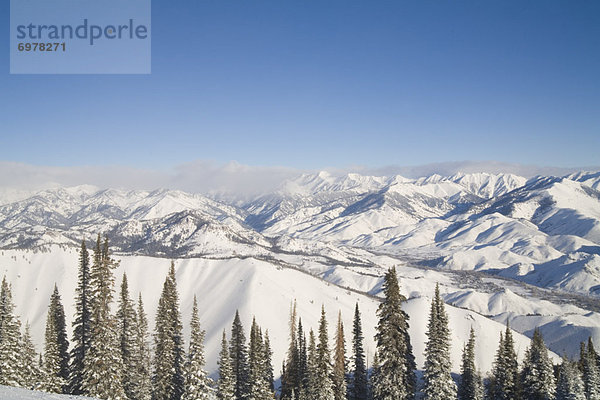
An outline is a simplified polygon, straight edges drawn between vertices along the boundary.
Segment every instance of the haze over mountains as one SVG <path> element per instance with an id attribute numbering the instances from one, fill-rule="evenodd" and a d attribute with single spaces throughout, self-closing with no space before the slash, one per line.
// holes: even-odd
<path id="1" fill-rule="evenodd" d="M 449 306 L 456 349 L 452 349 L 456 367 L 469 326 L 476 325 L 486 353 L 479 356 L 483 371 L 490 368 L 499 332 L 508 320 L 517 331 L 529 336 L 538 325 L 553 352 L 577 355 L 579 341 L 591 336 L 600 344 L 600 173 L 578 173 L 560 177 L 541 176 L 529 179 L 517 175 L 479 173 L 409 179 L 401 176 L 332 175 L 323 171 L 287 180 L 278 190 L 247 200 L 218 198 L 172 190 L 128 191 L 82 186 L 45 190 L 18 202 L 0 201 L 0 267 L 12 280 L 21 314 L 31 320 L 39 337 L 51 286 L 42 282 L 58 279 L 68 294 L 75 280 L 76 249 L 82 238 L 93 240 L 99 231 L 108 235 L 113 249 L 137 289 L 146 297 L 152 314 L 169 258 L 183 259 L 179 273 L 185 319 L 193 294 L 206 294 L 205 307 L 214 307 L 204 315 L 208 346 L 216 351 L 222 330 L 228 328 L 237 307 L 248 320 L 252 314 L 273 332 L 276 363 L 285 353 L 287 333 L 284 323 L 292 294 L 298 298 L 301 318 L 315 323 L 321 302 L 334 314 L 341 309 L 349 325 L 354 302 L 364 304 L 365 326 L 374 327 L 376 302 L 369 296 L 379 294 L 383 270 L 396 264 L 414 331 L 415 353 L 420 361 L 426 321 L 423 311 L 437 281 Z M 217 354 L 208 352 L 209 367 L 214 371 Z M 29 297 L 33 286 L 38 290 L 35 302 Z"/>

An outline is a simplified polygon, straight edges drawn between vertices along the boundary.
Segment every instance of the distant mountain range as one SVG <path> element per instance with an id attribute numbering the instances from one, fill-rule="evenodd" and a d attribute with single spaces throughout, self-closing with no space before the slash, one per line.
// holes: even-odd
<path id="1" fill-rule="evenodd" d="M 52 245 L 75 246 L 84 238 L 93 239 L 99 231 L 108 235 L 114 248 L 122 254 L 186 258 L 203 257 L 257 256 L 267 258 L 281 258 L 281 254 L 299 252 L 315 256 L 329 256 L 335 252 L 338 260 L 352 258 L 364 264 L 372 263 L 369 257 L 357 257 L 356 252 L 385 254 L 418 264 L 456 270 L 472 270 L 483 271 L 541 286 L 600 297 L 600 173 L 578 173 L 561 177 L 536 177 L 528 180 L 512 174 L 458 174 L 446 177 L 435 175 L 417 179 L 408 179 L 401 176 L 378 177 L 353 174 L 337 176 L 322 172 L 315 174 L 306 174 L 286 182 L 276 191 L 243 203 L 233 201 L 228 203 L 200 195 L 171 190 L 125 191 L 82 186 L 42 191 L 26 199 L 0 206 L 0 249 L 43 249 Z"/>

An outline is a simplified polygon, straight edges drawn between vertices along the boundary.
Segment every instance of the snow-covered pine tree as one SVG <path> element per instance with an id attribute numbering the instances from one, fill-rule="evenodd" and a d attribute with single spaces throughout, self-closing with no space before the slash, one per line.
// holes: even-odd
<path id="1" fill-rule="evenodd" d="M 345 400 L 347 395 L 347 367 L 346 354 L 345 341 L 341 311 L 338 314 L 338 320 L 335 338 L 334 361 L 332 379 L 335 400 Z"/>
<path id="2" fill-rule="evenodd" d="M 51 302 L 50 307 L 53 311 L 54 315 L 54 321 L 56 325 L 57 339 L 59 348 L 60 364 L 60 375 L 64 380 L 66 385 L 68 384 L 69 372 L 69 351 L 68 353 L 69 345 L 66 327 L 66 321 L 64 308 L 62 304 L 60 295 L 57 287 L 55 283 L 54 291 L 51 297 Z M 63 394 L 68 392 L 68 386 L 64 386 Z"/>
<path id="3" fill-rule="evenodd" d="M 47 320 L 46 335 L 45 363 L 46 390 L 50 392 L 59 393 L 66 393 L 68 390 L 67 385 L 69 374 L 69 360 L 68 345 L 64 308 L 61 302 L 61 298 L 56 283 L 53 292 L 50 298 Z M 50 330 L 48 324 L 53 324 Z M 56 386 L 60 381 L 61 387 Z M 53 335 L 51 338 L 47 335 Z M 49 350 L 52 354 L 48 354 Z M 56 351 L 56 355 L 52 352 Z"/>
<path id="4" fill-rule="evenodd" d="M 485 398 L 489 400 L 499 400 L 502 395 L 500 386 L 502 378 L 502 369 L 504 365 L 503 353 L 504 351 L 504 336 L 502 331 L 500 334 L 498 349 L 497 349 L 492 367 L 485 389 L 486 393 Z"/>
<path id="5" fill-rule="evenodd" d="M 584 383 L 583 382 L 579 368 L 565 356 L 564 356 L 558 371 L 558 379 L 555 400 L 586 400 Z"/>
<path id="6" fill-rule="evenodd" d="M 228 345 L 225 331 L 223 331 L 221 352 L 220 353 L 218 362 L 219 370 L 219 378 L 217 382 L 217 398 L 220 400 L 235 400 L 235 382 L 229 354 Z"/>
<path id="7" fill-rule="evenodd" d="M 450 344 L 450 333 L 448 325 L 448 317 L 439 290 L 439 284 L 436 284 L 434 297 L 432 300 L 427 333 L 428 340 L 425 349 L 425 357 L 424 386 L 423 391 L 425 400 L 447 400 L 456 399 L 457 394 L 456 387 L 451 375 Z"/>
<path id="8" fill-rule="evenodd" d="M 367 374 L 363 341 L 364 341 L 360 313 L 358 303 L 356 303 L 354 316 L 352 346 L 353 352 L 351 360 L 352 362 L 352 370 L 350 376 L 350 380 L 348 396 L 349 400 L 367 400 L 368 396 L 368 381 Z"/>
<path id="9" fill-rule="evenodd" d="M 298 342 L 298 373 L 297 378 L 299 389 L 298 388 L 297 399 L 302 400 L 307 399 L 308 373 L 307 369 L 308 367 L 306 339 L 303 328 L 301 318 L 298 318 L 297 340 Z"/>
<path id="10" fill-rule="evenodd" d="M 319 321 L 318 343 L 316 349 L 316 377 L 319 387 L 317 397 L 313 400 L 332 400 L 335 398 L 332 378 L 333 373 L 332 369 L 331 356 L 329 348 L 329 340 L 327 326 L 327 321 L 324 306 L 322 306 L 321 317 Z"/>
<path id="11" fill-rule="evenodd" d="M 35 389 L 39 387 L 43 377 L 38 364 L 38 354 L 35 349 L 31 335 L 29 322 L 25 326 L 25 330 L 21 342 L 21 361 L 19 365 L 21 368 L 20 376 L 22 380 L 21 381 L 20 386 L 29 389 Z"/>
<path id="12" fill-rule="evenodd" d="M 132 400 L 136 399 L 135 395 L 136 377 L 136 363 L 137 351 L 136 347 L 137 331 L 137 316 L 131 299 L 129 293 L 127 277 L 125 273 L 123 273 L 120 292 L 118 300 L 118 308 L 116 316 L 118 330 L 120 355 L 123 363 L 123 367 L 126 372 L 122 376 L 122 382 L 123 388 L 128 399 Z"/>
<path id="13" fill-rule="evenodd" d="M 318 373 L 319 362 L 318 361 L 318 355 L 316 341 L 314 333 L 312 329 L 310 329 L 307 353 L 307 382 L 306 395 L 308 399 L 316 399 L 320 390 L 320 383 Z"/>
<path id="14" fill-rule="evenodd" d="M 298 348 L 297 329 L 297 322 L 296 301 L 294 300 L 290 307 L 290 318 L 289 323 L 290 341 L 285 362 L 284 363 L 284 372 L 281 378 L 281 400 L 294 400 L 300 392 L 300 383 L 298 379 L 299 375 L 299 359 Z"/>
<path id="15" fill-rule="evenodd" d="M 380 367 L 379 358 L 377 351 L 375 351 L 373 358 L 373 362 L 372 367 L 369 373 L 368 380 L 369 384 L 368 389 L 368 400 L 374 400 L 374 388 L 378 385 L 377 381 L 378 381 Z"/>
<path id="16" fill-rule="evenodd" d="M 94 257 L 94 262 L 90 271 L 90 288 L 92 300 L 90 305 L 91 317 L 91 340 L 84 364 L 82 391 L 88 395 L 108 400 L 117 400 L 126 399 L 122 384 L 123 365 L 119 347 L 119 338 L 116 318 L 111 313 L 111 306 L 114 290 L 114 279 L 113 270 L 118 266 L 118 262 L 111 258 L 109 251 L 108 238 L 105 238 L 102 248 L 100 250 L 100 237 L 98 236 Z"/>
<path id="17" fill-rule="evenodd" d="M 185 389 L 182 400 L 198 400 L 211 398 L 211 388 L 209 384 L 209 378 L 207 373 L 204 368 L 205 363 L 204 352 L 204 342 L 205 332 L 201 330 L 196 296 L 194 296 L 191 320 L 190 325 L 190 343 L 184 370 L 185 376 Z"/>
<path id="18" fill-rule="evenodd" d="M 385 276 L 383 287 L 384 299 L 377 311 L 379 319 L 375 338 L 380 362 L 377 379 L 373 388 L 373 396 L 375 400 L 408 400 L 414 398 L 416 390 L 416 378 L 415 371 L 416 367 L 408 330 L 408 316 L 402 309 L 403 296 L 401 296 L 395 268 L 390 268 Z"/>
<path id="19" fill-rule="evenodd" d="M 506 384 L 505 389 L 506 393 L 512 393 L 512 398 L 515 399 L 520 398 L 519 375 L 519 369 L 518 362 L 513 336 L 508 321 L 507 324 L 504 337 L 504 350 L 505 370 L 505 374 L 507 378 L 505 381 Z"/>
<path id="20" fill-rule="evenodd" d="M 272 357 L 273 353 L 271 348 L 268 330 L 265 330 L 264 343 L 263 349 L 264 347 L 265 369 L 265 379 L 271 392 L 274 392 L 274 374 L 272 361 Z"/>
<path id="21" fill-rule="evenodd" d="M 59 342 L 59 333 L 57 329 L 56 312 L 57 302 L 52 300 L 58 292 L 55 284 L 55 290 L 52 295 L 51 300 L 47 314 L 44 347 L 44 365 L 43 372 L 44 374 L 42 387 L 44 391 L 55 393 L 63 393 L 66 382 L 61 373 L 61 350 Z"/>
<path id="22" fill-rule="evenodd" d="M 475 365 L 475 333 L 473 328 L 471 326 L 469 339 L 463 350 L 462 357 L 461 373 L 457 392 L 459 400 L 483 400 L 483 387 L 481 377 Z"/>
<path id="23" fill-rule="evenodd" d="M 595 350 L 591 336 L 589 338 L 588 336 L 587 346 L 588 352 L 592 360 L 595 360 L 598 365 L 600 362 L 600 357 L 596 351 Z"/>
<path id="24" fill-rule="evenodd" d="M 585 343 L 582 342 L 581 347 L 582 347 L 581 362 L 583 374 L 583 380 L 587 400 L 600 400 L 600 372 L 594 356 L 594 352 L 590 352 L 590 348 L 589 345 L 586 351 L 585 347 Z"/>
<path id="25" fill-rule="evenodd" d="M 266 379 L 266 369 L 264 345 L 262 335 L 260 328 L 256 322 L 255 318 L 253 319 L 250 332 L 250 338 L 248 355 L 249 377 L 249 399 L 260 400 L 267 400 L 273 398 L 273 394 L 269 388 L 269 384 Z"/>
<path id="26" fill-rule="evenodd" d="M 246 341 L 243 326 L 237 309 L 232 326 L 232 331 L 231 335 L 229 356 L 231 361 L 233 380 L 234 378 L 235 396 L 236 400 L 246 399 L 249 394 L 248 358 L 247 352 Z"/>
<path id="27" fill-rule="evenodd" d="M 499 346 L 493 366 L 488 385 L 487 396 L 489 400 L 512 400 L 519 399 L 519 374 L 517 357 L 514 348 L 514 343 L 508 322 L 506 328 L 504 336 L 501 334 Z"/>
<path id="28" fill-rule="evenodd" d="M 133 374 L 133 399 L 138 400 L 150 400 L 152 396 L 151 363 L 150 347 L 148 337 L 148 323 L 143 304 L 141 292 L 138 297 L 138 301 L 136 317 L 136 334 L 134 355 L 135 367 L 131 373 Z"/>
<path id="29" fill-rule="evenodd" d="M 11 288 L 4 276 L 0 290 L 0 385 L 13 386 L 19 387 L 22 378 L 20 374 L 19 362 L 21 358 L 20 339 L 20 322 L 14 311 L 15 307 L 12 298 Z"/>
<path id="30" fill-rule="evenodd" d="M 78 279 L 76 290 L 75 308 L 76 308 L 73 324 L 73 333 L 72 342 L 73 346 L 70 353 L 70 362 L 69 393 L 77 395 L 84 393 L 82 389 L 84 365 L 91 341 L 91 309 L 92 295 L 90 285 L 90 265 L 89 254 L 84 240 L 82 240 L 79 256 Z M 96 256 L 100 258 L 99 240 L 98 238 Z M 98 265 L 101 260 L 98 258 Z"/>
<path id="31" fill-rule="evenodd" d="M 556 386 L 554 378 L 554 374 L 553 365 L 549 358 L 547 349 L 545 345 L 541 334 L 537 328 L 535 328 L 531 344 L 526 352 L 521 373 L 521 393 L 524 398 L 534 400 L 552 400 L 555 396 Z"/>
<path id="32" fill-rule="evenodd" d="M 154 385 L 153 400 L 180 400 L 184 390 L 183 362 L 184 358 L 182 326 L 176 282 L 174 261 L 172 262 L 169 271 L 164 283 L 156 315 L 156 324 L 154 337 L 155 343 L 154 371 L 153 380 Z"/>

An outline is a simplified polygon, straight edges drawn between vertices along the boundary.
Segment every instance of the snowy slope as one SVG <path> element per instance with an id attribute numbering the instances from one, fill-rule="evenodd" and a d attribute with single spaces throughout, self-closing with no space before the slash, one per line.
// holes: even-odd
<path id="1" fill-rule="evenodd" d="M 498 212 L 513 218 L 524 219 L 533 222 L 542 232 L 552 235 L 574 235 L 596 243 L 600 243 L 600 192 L 581 183 L 565 178 L 541 177 L 531 180 L 523 187 L 492 202 L 481 211 L 485 213 Z"/>
<path id="2" fill-rule="evenodd" d="M 445 179 L 454 182 L 464 187 L 471 193 L 480 197 L 488 199 L 500 196 L 522 186 L 526 183 L 526 178 L 512 174 L 502 174 L 474 173 L 468 174 L 459 173 Z"/>
<path id="3" fill-rule="evenodd" d="M 568 179 L 580 182 L 596 190 L 600 190 L 600 172 L 579 172 L 566 176 Z"/>
<path id="4" fill-rule="evenodd" d="M 54 394 L 47 393 L 39 391 L 35 391 L 19 388 L 11 387 L 0 385 L 0 399 L 5 400 L 92 400 L 96 398 L 81 396 L 77 396 Z"/>
<path id="5" fill-rule="evenodd" d="M 287 346 L 287 322 L 291 301 L 296 298 L 299 314 L 305 327 L 316 329 L 321 305 L 325 306 L 331 330 L 339 310 L 349 333 L 355 305 L 358 301 L 362 314 L 367 353 L 370 361 L 375 348 L 373 340 L 378 301 L 372 297 L 344 288 L 346 287 L 376 294 L 381 290 L 382 276 L 364 274 L 358 270 L 313 263 L 311 274 L 255 259 L 231 259 L 223 260 L 187 259 L 176 261 L 184 327 L 189 323 L 193 295 L 198 297 L 201 323 L 206 332 L 208 369 L 215 372 L 222 330 L 229 332 L 235 310 L 239 309 L 245 328 L 248 329 L 253 315 L 262 327 L 269 330 L 274 352 L 274 364 L 277 369 L 283 360 Z M 495 306 L 496 316 L 485 311 L 491 295 L 474 291 L 483 301 L 470 300 L 471 304 L 456 299 L 463 292 L 448 274 L 400 266 L 398 270 L 402 293 L 409 299 L 404 306 L 410 316 L 411 338 L 419 368 L 423 366 L 423 353 L 430 297 L 436 282 L 440 283 L 444 297 L 459 307 L 448 306 L 452 335 L 452 350 L 453 370 L 459 372 L 460 352 L 472 325 L 479 336 L 478 353 L 479 366 L 484 372 L 490 368 L 500 331 L 504 329 L 505 318 L 521 317 L 519 311 L 510 315 L 513 303 Z M 0 257 L 0 267 L 12 283 L 17 312 L 32 324 L 32 332 L 40 350 L 46 310 L 54 281 L 58 283 L 69 322 L 73 315 L 73 296 L 76 280 L 77 251 L 73 250 L 61 250 L 57 248 L 49 253 L 36 253 L 7 249 Z M 142 293 L 152 327 L 154 313 L 169 264 L 167 259 L 138 256 L 120 256 L 121 263 L 117 273 L 117 285 L 124 270 L 128 275 L 131 294 Z M 537 312 L 551 321 L 558 321 L 559 315 L 569 313 L 578 318 L 581 326 L 598 323 L 598 315 L 572 306 L 560 306 L 550 303 L 537 302 Z M 515 333 L 519 351 L 522 355 L 529 342 L 526 336 Z M 577 354 L 577 342 L 569 347 L 563 347 L 557 350 Z M 514 293 L 511 300 L 516 303 L 524 299 Z M 383 270 L 378 268 L 374 271 L 382 274 Z M 561 332 L 570 331 L 562 327 Z"/>

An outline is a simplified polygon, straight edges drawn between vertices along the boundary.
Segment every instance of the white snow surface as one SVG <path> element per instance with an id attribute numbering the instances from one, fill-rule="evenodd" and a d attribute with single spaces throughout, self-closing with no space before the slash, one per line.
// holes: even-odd
<path id="1" fill-rule="evenodd" d="M 49 393 L 18 388 L 0 385 L 0 399 L 5 400 L 98 400 L 95 398 L 80 396 L 75 396 Z"/>
<path id="2" fill-rule="evenodd" d="M 188 326 L 193 296 L 197 295 L 202 328 L 206 330 L 207 368 L 214 376 L 223 329 L 229 334 L 235 310 L 239 310 L 247 334 L 253 315 L 264 330 L 268 330 L 274 352 L 274 365 L 278 374 L 288 346 L 288 319 L 291 302 L 295 299 L 305 329 L 317 329 L 322 304 L 327 312 L 331 341 L 333 346 L 333 329 L 339 310 L 342 314 L 349 348 L 354 307 L 357 302 L 361 310 L 367 355 L 370 363 L 375 350 L 374 337 L 377 321 L 376 312 L 379 300 L 343 287 L 378 294 L 381 288 L 382 276 L 364 274 L 351 268 L 331 267 L 313 262 L 303 265 L 304 271 L 283 267 L 252 258 L 218 260 L 192 259 L 176 260 L 176 271 L 186 340 L 189 334 Z M 478 367 L 485 372 L 491 368 L 500 332 L 505 329 L 505 321 L 530 315 L 530 319 L 519 319 L 526 333 L 531 334 L 531 318 L 545 317 L 546 333 L 560 340 L 574 327 L 563 326 L 577 319 L 577 335 L 591 332 L 597 341 L 600 332 L 588 327 L 599 326 L 600 316 L 572 306 L 561 306 L 548 302 L 525 299 L 516 293 L 490 294 L 457 288 L 452 278 L 447 273 L 399 266 L 398 271 L 402 293 L 408 298 L 404 307 L 410 317 L 411 340 L 419 369 L 424 365 L 423 353 L 430 298 L 436 282 L 440 283 L 443 296 L 449 304 L 447 310 L 450 318 L 453 370 L 459 372 L 461 350 L 468 337 L 470 327 L 474 328 L 478 337 Z M 0 268 L 12 285 L 14 298 L 21 321 L 30 321 L 37 348 L 41 349 L 48 302 L 55 282 L 59 287 L 66 313 L 69 329 L 74 313 L 74 292 L 76 284 L 78 254 L 76 249 L 54 249 L 47 253 L 13 250 L 0 251 Z M 170 263 L 168 259 L 139 256 L 117 256 L 121 263 L 116 272 L 118 288 L 123 271 L 127 272 L 131 297 L 142 294 L 152 328 L 160 293 Z M 578 350 L 578 343 L 567 343 L 563 340 L 558 348 L 550 340 L 549 345 L 559 353 L 566 351 L 575 355 Z M 515 332 L 515 339 L 521 357 L 530 341 L 525 335 Z"/>

